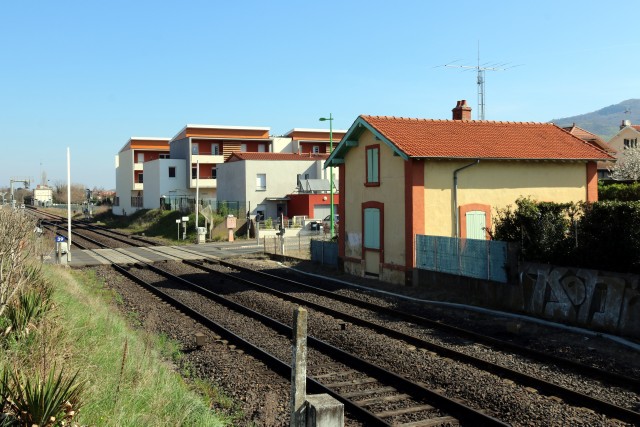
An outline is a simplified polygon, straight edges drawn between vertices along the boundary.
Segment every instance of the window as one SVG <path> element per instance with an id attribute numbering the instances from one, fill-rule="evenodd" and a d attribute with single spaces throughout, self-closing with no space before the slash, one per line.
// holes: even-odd
<path id="1" fill-rule="evenodd" d="M 242 143 L 240 147 L 240 151 L 243 152 L 247 152 L 247 147 L 246 143 Z"/>
<path id="2" fill-rule="evenodd" d="M 376 208 L 364 208 L 364 247 L 368 249 L 380 249 L 380 209 Z"/>
<path id="3" fill-rule="evenodd" d="M 217 143 L 212 143 L 211 147 L 211 151 L 212 155 L 219 155 L 219 144 Z"/>
<path id="4" fill-rule="evenodd" d="M 258 147 L 258 152 L 265 152 L 266 150 L 265 144 L 259 144 Z"/>
<path id="5" fill-rule="evenodd" d="M 256 191 L 266 191 L 266 174 L 257 174 L 256 179 Z"/>
<path id="6" fill-rule="evenodd" d="M 192 143 L 192 154 L 194 155 L 198 155 L 199 153 L 199 147 L 197 143 Z"/>
<path id="7" fill-rule="evenodd" d="M 170 158 L 170 154 L 166 153 L 164 154 L 159 154 L 159 158 L 162 159 L 168 159 Z"/>
<path id="8" fill-rule="evenodd" d="M 192 179 L 196 179 L 197 177 L 197 169 L 196 167 L 192 167 Z"/>
<path id="9" fill-rule="evenodd" d="M 174 167 L 169 167 L 168 170 L 168 176 L 171 178 L 175 178 L 176 174 L 176 168 Z"/>
<path id="10" fill-rule="evenodd" d="M 366 185 L 371 186 L 380 186 L 379 177 L 380 160 L 379 157 L 379 145 L 375 146 L 367 147 L 366 152 L 367 161 L 366 168 Z"/>
<path id="11" fill-rule="evenodd" d="M 312 153 L 316 154 L 320 153 L 320 147 L 318 146 L 313 146 L 312 149 Z"/>
<path id="12" fill-rule="evenodd" d="M 637 138 L 633 138 L 635 139 L 624 139 L 624 147 L 627 148 L 637 148 Z"/>
<path id="13" fill-rule="evenodd" d="M 141 174 L 138 174 L 138 183 L 143 183 L 143 173 L 139 173 Z"/>
<path id="14" fill-rule="evenodd" d="M 216 166 L 213 166 L 211 172 L 212 179 L 217 179 L 217 170 Z"/>
<path id="15" fill-rule="evenodd" d="M 144 153 L 137 153 L 137 163 L 143 163 L 144 161 Z"/>

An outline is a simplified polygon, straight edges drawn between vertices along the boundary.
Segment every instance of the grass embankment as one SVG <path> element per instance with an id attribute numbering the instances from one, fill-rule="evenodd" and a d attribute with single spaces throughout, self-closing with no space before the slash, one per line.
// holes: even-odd
<path id="1" fill-rule="evenodd" d="M 111 304 L 117 296 L 108 291 L 91 271 L 78 272 L 49 266 L 44 271 L 54 287 L 53 300 L 55 304 L 54 314 L 46 324 L 47 331 L 42 333 L 42 343 L 34 348 L 42 354 L 28 356 L 27 363 L 65 366 L 68 373 L 79 369 L 79 378 L 86 381 L 82 399 L 84 404 L 74 421 L 81 425 L 112 426 L 160 426 L 168 425 L 209 426 L 228 425 L 231 421 L 213 414 L 209 408 L 213 404 L 191 389 L 163 358 L 179 357 L 178 346 L 169 340 L 132 330 L 124 319 L 115 314 Z M 208 395 L 217 395 L 216 390 L 210 387 Z"/>
<path id="2" fill-rule="evenodd" d="M 174 244 L 181 244 L 192 243 L 196 240 L 195 228 L 195 214 L 193 213 L 186 215 L 178 211 L 174 211 L 155 209 L 145 209 L 126 216 L 119 216 L 115 215 L 109 210 L 94 215 L 94 221 L 98 224 L 111 228 L 118 229 L 134 234 L 144 234 L 145 236 L 158 237 L 169 240 Z M 214 228 L 213 240 L 224 240 L 229 236 L 226 228 L 222 227 Z M 186 239 L 183 240 L 183 227 L 182 222 L 179 227 L 175 220 L 180 220 L 188 215 Z M 214 217 L 214 223 L 217 227 L 223 222 L 224 216 Z M 200 226 L 204 226 L 205 222 L 205 218 L 199 214 L 199 222 Z"/>

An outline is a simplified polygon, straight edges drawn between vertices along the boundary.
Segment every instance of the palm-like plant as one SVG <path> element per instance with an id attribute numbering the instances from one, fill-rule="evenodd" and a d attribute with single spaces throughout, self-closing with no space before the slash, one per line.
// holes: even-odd
<path id="1" fill-rule="evenodd" d="M 37 425 L 43 427 L 59 426 L 71 420 L 81 405 L 80 396 L 84 388 L 84 382 L 77 381 L 78 372 L 71 376 L 65 376 L 63 370 L 56 374 L 54 367 L 44 379 L 37 375 L 34 380 L 20 373 L 14 371 L 9 375 L 4 374 L 5 382 L 4 387 L 8 396 L 5 400 L 15 422 L 19 425 Z"/>

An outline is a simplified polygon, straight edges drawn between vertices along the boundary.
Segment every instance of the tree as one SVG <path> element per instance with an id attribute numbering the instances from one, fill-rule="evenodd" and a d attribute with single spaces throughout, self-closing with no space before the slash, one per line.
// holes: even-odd
<path id="1" fill-rule="evenodd" d="M 67 203 L 67 186 L 66 182 L 62 181 L 56 181 L 54 184 L 54 190 L 53 197 L 55 203 Z M 86 200 L 86 187 L 81 184 L 71 184 L 71 203 L 81 203 Z"/>
<path id="2" fill-rule="evenodd" d="M 612 169 L 610 169 L 611 177 L 615 180 L 629 180 L 638 181 L 640 178 L 640 147 L 625 148 L 625 149 Z"/>

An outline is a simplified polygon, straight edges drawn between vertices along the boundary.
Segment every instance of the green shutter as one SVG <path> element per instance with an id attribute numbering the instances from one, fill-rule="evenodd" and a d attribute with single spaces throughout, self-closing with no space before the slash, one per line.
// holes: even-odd
<path id="1" fill-rule="evenodd" d="M 486 213 L 483 211 L 470 211 L 466 213 L 466 235 L 468 239 L 485 239 L 485 232 L 484 228 L 486 225 Z"/>
<path id="2" fill-rule="evenodd" d="M 374 249 L 380 249 L 380 210 L 377 208 L 365 208 L 364 211 L 364 244 L 365 248 Z"/>
<path id="3" fill-rule="evenodd" d="M 379 161 L 379 148 L 372 148 L 367 150 L 367 183 L 375 183 L 379 182 L 379 173 L 378 169 Z"/>

